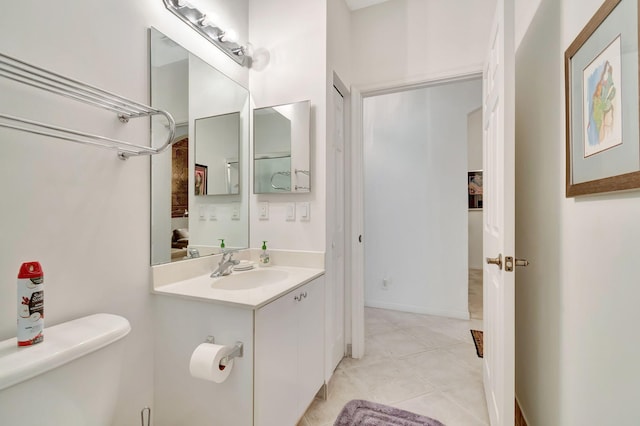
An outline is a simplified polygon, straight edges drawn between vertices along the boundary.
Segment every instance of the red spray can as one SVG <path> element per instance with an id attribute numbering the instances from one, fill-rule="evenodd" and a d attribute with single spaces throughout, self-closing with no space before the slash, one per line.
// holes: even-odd
<path id="1" fill-rule="evenodd" d="M 38 262 L 24 262 L 21 267 L 18 274 L 17 287 L 17 342 L 18 346 L 28 346 L 43 342 L 44 318 L 44 285 L 43 272 L 41 266 Z"/>

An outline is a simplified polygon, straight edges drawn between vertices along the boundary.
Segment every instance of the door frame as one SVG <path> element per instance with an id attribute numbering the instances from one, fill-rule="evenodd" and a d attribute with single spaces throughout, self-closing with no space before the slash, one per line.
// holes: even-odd
<path id="1" fill-rule="evenodd" d="M 364 157 L 363 124 L 363 102 L 365 98 L 375 96 L 444 84 L 482 78 L 483 65 L 479 64 L 455 73 L 441 73 L 426 76 L 416 79 L 361 86 L 356 85 L 351 87 L 351 112 L 350 165 L 350 192 L 351 196 L 350 211 L 351 220 L 349 237 L 346 244 L 350 246 L 348 261 L 345 272 L 350 279 L 350 285 L 344 289 L 350 294 L 345 297 L 345 304 L 350 298 L 350 333 L 345 333 L 350 339 L 352 347 L 351 354 L 352 358 L 361 358 L 365 355 L 364 282 L 364 244 L 366 240 L 364 233 Z M 362 242 L 358 239 L 362 235 Z"/>

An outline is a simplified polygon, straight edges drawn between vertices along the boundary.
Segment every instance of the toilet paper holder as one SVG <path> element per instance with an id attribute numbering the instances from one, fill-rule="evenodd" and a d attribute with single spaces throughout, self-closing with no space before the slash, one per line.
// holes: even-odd
<path id="1" fill-rule="evenodd" d="M 220 365 L 227 366 L 230 361 L 234 358 L 243 357 L 243 342 L 237 341 L 234 346 L 232 351 L 226 356 L 221 359 Z M 209 335 L 205 340 L 205 343 L 209 343 L 214 344 L 215 340 L 214 336 Z"/>

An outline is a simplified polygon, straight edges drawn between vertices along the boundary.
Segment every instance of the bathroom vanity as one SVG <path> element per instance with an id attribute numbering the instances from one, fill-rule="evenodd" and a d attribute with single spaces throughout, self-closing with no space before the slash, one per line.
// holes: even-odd
<path id="1" fill-rule="evenodd" d="M 256 425 L 296 425 L 324 382 L 324 276 L 315 279 L 259 309 L 255 313 L 255 382 L 254 386 L 255 396 L 254 406 Z M 283 368 L 273 368 L 278 365 Z"/>
<path id="2" fill-rule="evenodd" d="M 275 265 L 244 272 L 233 272 L 230 276 L 214 279 L 209 277 L 219 256 L 210 256 L 176 264 L 157 266 L 153 269 L 156 316 L 155 379 L 156 386 L 155 422 L 158 426 L 182 424 L 206 425 L 217 424 L 245 426 L 294 425 L 302 416 L 324 383 L 324 309 L 324 286 L 323 253 L 286 256 L 276 251 L 272 253 Z M 208 336 L 214 336 L 216 344 L 233 344 L 240 340 L 244 346 L 244 356 L 234 359 L 233 369 L 225 382 L 218 383 L 190 377 L 189 362 L 192 352 Z M 246 250 L 240 253 L 239 259 L 258 255 L 258 251 Z"/>

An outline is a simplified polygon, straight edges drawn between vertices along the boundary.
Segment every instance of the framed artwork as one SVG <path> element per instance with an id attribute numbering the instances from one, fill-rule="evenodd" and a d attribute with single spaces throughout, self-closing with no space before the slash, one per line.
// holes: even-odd
<path id="1" fill-rule="evenodd" d="M 171 218 L 184 217 L 188 209 L 188 138 L 185 138 L 173 144 L 172 145 L 172 168 L 171 191 L 172 198 L 171 213 Z"/>
<path id="2" fill-rule="evenodd" d="M 195 195 L 207 195 L 207 184 L 208 170 L 208 166 L 199 164 L 195 164 Z"/>
<path id="3" fill-rule="evenodd" d="M 468 184 L 468 208 L 471 210 L 478 210 L 482 209 L 483 201 L 483 173 L 480 169 L 475 171 L 469 171 L 467 180 Z"/>
<path id="4" fill-rule="evenodd" d="M 566 196 L 570 197 L 629 189 L 640 188 L 640 162 L 638 82 L 639 77 L 638 60 L 638 0 L 606 0 L 565 52 L 566 154 Z"/>

